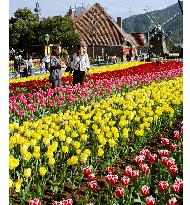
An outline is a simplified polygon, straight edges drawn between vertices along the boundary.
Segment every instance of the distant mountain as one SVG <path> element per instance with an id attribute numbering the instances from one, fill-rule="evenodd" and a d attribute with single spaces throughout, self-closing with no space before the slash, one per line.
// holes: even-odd
<path id="1" fill-rule="evenodd" d="M 178 13 L 180 13 L 179 15 L 169 22 L 163 26 L 164 30 L 176 44 L 179 44 L 183 42 L 183 17 L 178 3 L 161 10 L 157 10 L 150 12 L 148 12 L 149 16 L 156 22 L 161 25 L 172 17 Z M 135 15 L 125 19 L 123 19 L 122 25 L 125 32 L 129 33 L 136 32 L 145 32 L 149 30 L 155 26 L 150 20 L 147 16 L 146 14 L 138 14 L 140 15 Z"/>

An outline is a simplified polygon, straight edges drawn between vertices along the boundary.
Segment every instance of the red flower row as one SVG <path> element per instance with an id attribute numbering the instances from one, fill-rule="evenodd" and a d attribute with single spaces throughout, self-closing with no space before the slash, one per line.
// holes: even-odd
<path id="1" fill-rule="evenodd" d="M 86 75 L 86 80 L 87 82 L 92 81 L 115 78 L 119 79 L 123 77 L 132 76 L 135 78 L 137 74 L 138 76 L 143 76 L 144 81 L 142 82 L 146 83 L 147 82 L 149 78 L 151 78 L 152 73 L 156 73 L 161 74 L 162 78 L 164 78 L 164 75 L 169 73 L 170 71 L 175 69 L 176 70 L 180 71 L 182 74 L 182 68 L 183 64 L 180 62 L 165 62 L 161 66 L 157 67 L 155 63 L 144 64 L 132 67 L 122 70 L 109 71 L 101 73 L 97 73 L 89 75 Z M 44 80 L 34 80 L 23 82 L 14 83 L 10 83 L 9 87 L 11 95 L 24 92 L 24 93 L 29 92 L 31 93 L 36 92 L 41 90 L 45 90 L 49 89 L 51 84 L 50 84 L 47 79 L 42 79 Z M 72 85 L 72 76 L 68 76 L 66 77 L 62 77 L 62 84 L 65 85 Z M 157 77 L 155 75 L 155 81 Z"/>

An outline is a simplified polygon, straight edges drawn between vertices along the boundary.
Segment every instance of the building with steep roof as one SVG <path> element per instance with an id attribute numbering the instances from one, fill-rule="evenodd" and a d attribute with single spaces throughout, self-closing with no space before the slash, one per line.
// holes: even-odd
<path id="1" fill-rule="evenodd" d="M 74 11 L 70 7 L 68 14 L 73 20 L 75 27 L 76 31 L 80 36 L 83 42 L 87 47 L 89 56 L 93 57 L 97 56 L 101 56 L 105 54 L 110 55 L 116 55 L 123 58 L 123 55 L 126 55 L 125 50 L 128 49 L 132 54 L 134 47 L 136 50 L 141 47 L 143 48 L 146 47 L 146 36 L 144 33 L 130 34 L 126 34 L 122 28 L 122 21 L 121 17 L 117 17 L 117 23 L 112 18 L 107 12 L 99 3 L 95 3 L 89 10 L 87 10 L 80 15 L 76 15 Z"/>

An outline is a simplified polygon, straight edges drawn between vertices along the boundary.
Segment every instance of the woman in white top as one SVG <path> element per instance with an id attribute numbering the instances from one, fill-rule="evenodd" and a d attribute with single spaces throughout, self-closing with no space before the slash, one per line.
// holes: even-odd
<path id="1" fill-rule="evenodd" d="M 85 49 L 84 45 L 80 45 L 78 46 L 77 47 L 77 54 L 76 52 L 73 56 L 73 60 L 71 64 L 71 66 L 74 72 L 73 73 L 73 85 L 75 85 L 79 83 L 82 84 L 84 81 L 85 77 L 85 73 L 86 69 L 88 72 L 90 68 L 90 64 L 89 60 L 88 55 L 89 54 L 85 53 Z"/>

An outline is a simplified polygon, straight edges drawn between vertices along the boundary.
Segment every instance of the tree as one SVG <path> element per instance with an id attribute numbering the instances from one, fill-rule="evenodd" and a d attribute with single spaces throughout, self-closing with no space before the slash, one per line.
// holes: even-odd
<path id="1" fill-rule="evenodd" d="M 22 8 L 24 9 L 18 9 L 14 14 L 15 17 L 12 17 L 9 21 L 9 37 L 10 45 L 18 44 L 20 47 L 24 47 L 26 44 L 31 43 L 38 41 L 38 37 L 36 31 L 35 33 L 35 28 L 38 28 L 39 24 L 39 23 L 36 16 L 35 15 L 31 10 L 27 8 Z"/>
<path id="2" fill-rule="evenodd" d="M 45 34 L 48 33 L 50 36 L 50 43 L 60 43 L 64 46 L 62 47 L 70 47 L 75 46 L 81 42 L 80 37 L 75 33 L 74 26 L 72 19 L 68 16 L 63 16 L 65 17 L 59 16 L 54 16 L 52 17 L 44 18 L 40 23 L 40 42 L 43 42 Z"/>
<path id="3" fill-rule="evenodd" d="M 45 36 L 45 34 L 49 34 L 50 38 L 49 43 L 60 43 L 64 47 L 70 47 L 75 46 L 80 43 L 81 39 L 80 38 L 76 33 L 74 28 L 74 24 L 72 20 L 69 16 L 56 16 L 45 18 L 44 18 L 39 21 L 37 17 L 31 10 L 27 8 L 22 8 L 24 9 L 19 9 L 14 13 L 14 17 L 12 17 L 9 21 L 9 36 L 10 46 L 14 48 L 14 45 L 18 45 L 19 48 L 27 48 L 28 45 L 38 44 L 43 46 L 46 45 Z"/>

